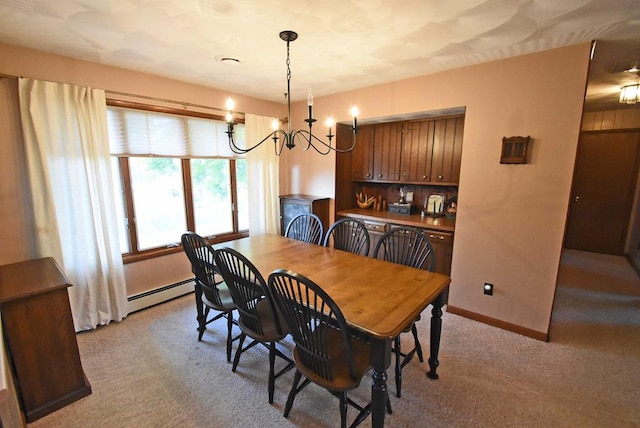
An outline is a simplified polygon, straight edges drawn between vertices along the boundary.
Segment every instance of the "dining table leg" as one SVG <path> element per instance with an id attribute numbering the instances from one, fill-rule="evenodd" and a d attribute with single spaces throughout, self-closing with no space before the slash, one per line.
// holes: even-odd
<path id="1" fill-rule="evenodd" d="M 372 338 L 370 344 L 370 361 L 372 368 L 371 401 L 371 407 L 372 427 L 376 428 L 380 428 L 384 427 L 385 412 L 388 394 L 387 393 L 387 378 L 386 369 L 390 366 L 391 358 L 391 340 Z"/>
<path id="2" fill-rule="evenodd" d="M 446 293 L 444 290 L 432 303 L 432 314 L 430 332 L 430 355 L 428 362 L 430 369 L 427 373 L 427 377 L 431 379 L 438 379 L 439 376 L 436 372 L 439 362 L 438 357 L 441 337 L 442 317 L 442 309 L 445 303 Z"/>

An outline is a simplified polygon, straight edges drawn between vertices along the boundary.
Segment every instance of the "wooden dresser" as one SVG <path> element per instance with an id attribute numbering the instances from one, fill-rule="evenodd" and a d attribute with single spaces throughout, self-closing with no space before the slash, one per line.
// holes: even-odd
<path id="1" fill-rule="evenodd" d="M 302 194 L 280 195 L 280 205 L 281 235 L 284 235 L 287 226 L 294 217 L 302 213 L 312 213 L 318 216 L 323 224 L 324 232 L 326 232 L 329 226 L 329 198 Z"/>
<path id="2" fill-rule="evenodd" d="M 32 422 L 91 393 L 91 387 L 83 371 L 76 339 L 67 289 L 71 284 L 52 258 L 43 258 L 0 266 L 0 311 L 3 323 L 5 346 L 16 385 L 21 408 L 25 415 L 27 422 Z"/>

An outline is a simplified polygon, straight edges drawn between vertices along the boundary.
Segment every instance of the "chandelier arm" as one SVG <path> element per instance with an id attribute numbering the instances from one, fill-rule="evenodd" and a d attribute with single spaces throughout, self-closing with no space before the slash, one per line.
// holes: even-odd
<path id="1" fill-rule="evenodd" d="M 270 138 L 274 139 L 276 143 L 278 139 L 277 136 L 280 132 L 284 136 L 282 145 L 279 153 L 276 149 L 276 154 L 281 153 L 284 142 L 286 139 L 286 133 L 281 130 L 277 130 L 270 133 L 264 138 L 259 142 L 252 146 L 248 148 L 242 148 L 237 146 L 235 142 L 234 134 L 232 125 L 230 126 L 230 130 L 226 132 L 228 136 L 231 150 L 236 154 L 245 154 L 250 151 L 256 148 L 266 141 Z"/>
<path id="2" fill-rule="evenodd" d="M 328 143 L 306 130 L 300 130 L 293 132 L 297 142 L 301 139 L 306 142 L 306 148 L 303 144 L 302 147 L 305 150 L 312 148 L 321 154 L 325 155 L 333 151 L 337 153 L 347 153 L 352 151 L 355 147 L 356 143 L 356 139 L 357 129 L 352 128 L 353 137 L 352 141 L 351 146 L 345 149 L 340 149 L 332 145 L 331 142 Z M 314 141 L 321 144 L 326 150 L 322 150 L 317 147 Z"/>
<path id="3" fill-rule="evenodd" d="M 276 156 L 280 156 L 289 138 L 287 133 L 283 130 L 278 129 L 272 132 L 271 137 L 274 141 L 274 146 L 275 154 Z M 282 134 L 282 138 L 280 138 L 280 143 L 278 149 L 278 134 Z M 262 143 L 257 143 L 260 144 Z"/>
<path id="4" fill-rule="evenodd" d="M 291 134 L 292 140 L 299 142 L 300 146 L 303 150 L 307 151 L 312 148 L 321 154 L 326 154 L 330 153 L 327 151 L 326 153 L 322 152 L 316 147 L 312 143 L 311 139 L 309 137 L 310 133 L 305 130 L 293 130 Z"/>

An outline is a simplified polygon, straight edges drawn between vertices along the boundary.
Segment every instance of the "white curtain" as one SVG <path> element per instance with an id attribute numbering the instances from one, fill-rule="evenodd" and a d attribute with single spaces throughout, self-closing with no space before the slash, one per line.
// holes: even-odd
<path id="1" fill-rule="evenodd" d="M 279 180 L 279 159 L 276 155 L 272 141 L 268 140 L 257 148 L 249 152 L 246 157 L 247 165 L 248 194 L 249 200 L 249 229 L 250 235 L 270 234 L 278 234 L 279 217 L 278 212 Z M 245 119 L 246 146 L 250 146 L 261 140 L 272 131 L 271 126 L 273 118 L 261 116 L 246 114 Z"/>
<path id="2" fill-rule="evenodd" d="M 26 150 L 34 219 L 37 257 L 54 257 L 72 284 L 68 289 L 76 331 L 92 329 L 99 325 L 122 320 L 127 314 L 127 295 L 122 258 L 119 246 L 107 128 L 105 91 L 64 84 L 20 78 L 19 87 L 21 116 Z"/>

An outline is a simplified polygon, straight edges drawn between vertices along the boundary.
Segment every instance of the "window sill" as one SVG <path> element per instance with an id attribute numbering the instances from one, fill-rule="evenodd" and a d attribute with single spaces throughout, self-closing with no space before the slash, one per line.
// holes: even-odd
<path id="1" fill-rule="evenodd" d="M 126 264 L 133 263 L 154 258 L 161 257 L 183 251 L 182 245 L 175 245 L 177 246 L 166 247 L 147 250 L 139 252 L 135 254 L 123 254 L 123 263 Z M 207 238 L 211 244 L 216 244 L 250 236 L 248 231 L 242 231 L 244 232 L 222 234 Z"/>

